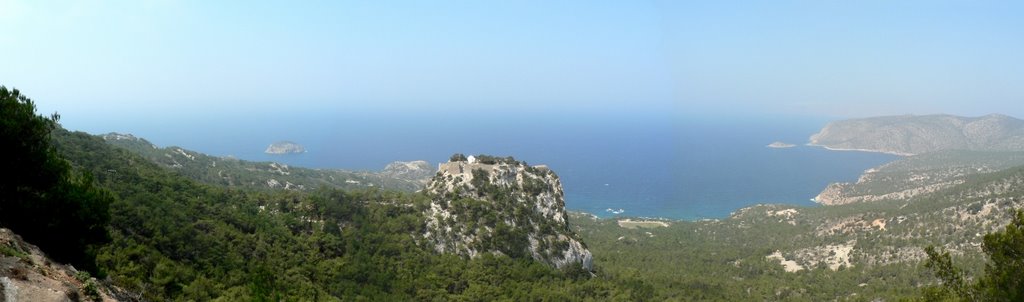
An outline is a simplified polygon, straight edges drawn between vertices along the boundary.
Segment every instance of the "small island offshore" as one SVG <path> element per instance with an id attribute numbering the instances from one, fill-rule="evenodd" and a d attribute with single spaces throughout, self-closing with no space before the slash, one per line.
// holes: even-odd
<path id="1" fill-rule="evenodd" d="M 265 153 L 270 154 L 291 154 L 302 153 L 307 152 L 303 146 L 291 141 L 280 141 L 272 144 L 265 150 Z"/>
<path id="2" fill-rule="evenodd" d="M 780 141 L 776 141 L 769 144 L 765 147 L 772 148 L 780 148 L 778 149 L 785 148 L 791 148 L 797 146 L 794 144 L 785 143 Z"/>

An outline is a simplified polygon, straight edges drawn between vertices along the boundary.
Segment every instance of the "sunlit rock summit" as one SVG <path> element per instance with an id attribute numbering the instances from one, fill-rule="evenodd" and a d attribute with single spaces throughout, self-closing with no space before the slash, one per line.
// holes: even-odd
<path id="1" fill-rule="evenodd" d="M 475 257 L 483 253 L 503 254 L 515 258 L 529 257 L 559 268 L 577 264 L 588 270 L 593 270 L 591 252 L 570 229 L 567 220 L 562 186 L 557 175 L 544 165 L 530 166 L 511 157 L 502 158 L 483 155 L 466 157 L 456 153 L 448 163 L 439 164 L 439 170 L 426 189 L 432 200 L 430 207 L 426 210 L 427 230 L 425 237 L 437 251 L 446 252 Z"/>

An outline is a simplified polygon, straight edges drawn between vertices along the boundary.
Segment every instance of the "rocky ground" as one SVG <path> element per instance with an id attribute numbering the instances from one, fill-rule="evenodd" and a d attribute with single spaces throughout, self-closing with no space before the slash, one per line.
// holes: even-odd
<path id="1" fill-rule="evenodd" d="M 35 246 L 24 241 L 10 230 L 5 228 L 0 228 L 0 301 L 10 302 L 21 301 L 31 302 L 64 301 L 134 301 L 139 300 L 140 295 L 129 293 L 107 284 L 103 281 L 89 276 L 86 272 L 77 271 L 74 267 L 53 262 Z"/>

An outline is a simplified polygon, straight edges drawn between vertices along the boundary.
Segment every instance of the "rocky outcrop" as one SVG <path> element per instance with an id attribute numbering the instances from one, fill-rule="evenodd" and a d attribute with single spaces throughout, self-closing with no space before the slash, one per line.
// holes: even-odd
<path id="1" fill-rule="evenodd" d="M 466 160 L 459 159 L 439 165 L 438 171 L 426 189 L 432 200 L 430 207 L 425 211 L 427 230 L 423 237 L 438 251 L 474 257 L 484 253 L 501 254 L 516 258 L 529 257 L 559 268 L 577 264 L 588 270 L 593 270 L 592 254 L 569 227 L 565 210 L 563 190 L 558 176 L 545 166 L 530 166 L 510 158 L 498 158 L 487 156 L 470 157 Z"/>
<path id="2" fill-rule="evenodd" d="M 819 132 L 810 137 L 810 144 L 836 150 L 851 150 L 881 152 L 902 155 L 910 155 L 945 150 L 1014 151 L 1024 151 L 1024 121 L 1003 115 L 994 114 L 973 118 L 948 115 L 902 116 L 893 116 L 846 120 L 829 123 Z"/>
<path id="3" fill-rule="evenodd" d="M 265 153 L 272 154 L 285 154 L 302 153 L 306 152 L 304 147 L 296 143 L 288 141 L 281 141 L 271 144 L 265 151 Z"/>
<path id="4" fill-rule="evenodd" d="M 27 243 L 9 229 L 0 228 L 0 301 L 12 302 L 19 301 L 139 301 L 140 295 L 130 293 L 91 277 L 87 273 L 77 271 L 74 267 L 58 264 L 49 259 L 35 246 Z"/>

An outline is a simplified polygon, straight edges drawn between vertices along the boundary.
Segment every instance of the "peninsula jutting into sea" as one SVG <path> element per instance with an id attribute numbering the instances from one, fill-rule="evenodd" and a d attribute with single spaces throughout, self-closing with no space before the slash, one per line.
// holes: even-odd
<path id="1" fill-rule="evenodd" d="M 1024 59 L 1024 1 L 280 1 L 0 1 L 0 143 L 0 302 L 13 301 L 824 301 L 1024 301 L 1024 120 Z"/>
<path id="2" fill-rule="evenodd" d="M 569 171 L 602 164 L 591 160 L 565 166 L 565 159 L 578 159 L 575 151 L 562 158 L 548 155 L 545 165 L 531 165 L 510 156 L 453 154 L 435 170 L 429 161 L 394 162 L 377 172 L 302 168 L 274 161 L 260 162 L 208 155 L 179 147 L 160 147 L 132 134 L 93 135 L 56 128 L 51 136 L 41 135 L 33 140 L 40 145 L 51 140 L 72 167 L 100 176 L 94 186 L 113 193 L 85 195 L 113 199 L 103 203 L 111 206 L 109 226 L 115 233 L 98 264 L 120 279 L 149 273 L 131 268 L 141 260 L 161 275 L 166 265 L 213 276 L 180 275 L 184 283 L 222 282 L 232 289 L 211 290 L 213 297 L 244 293 L 252 286 L 245 278 L 246 256 L 287 272 L 302 264 L 312 276 L 343 276 L 411 267 L 442 274 L 413 274 L 412 283 L 462 286 L 469 273 L 556 291 L 568 286 L 588 299 L 599 300 L 607 296 L 586 293 L 593 285 L 615 293 L 630 293 L 627 273 L 644 270 L 649 296 L 666 300 L 692 292 L 672 286 L 677 279 L 717 284 L 713 290 L 697 290 L 698 294 L 720 300 L 745 300 L 747 288 L 763 290 L 761 297 L 775 297 L 777 287 L 796 288 L 809 300 L 826 300 L 836 294 L 827 287 L 864 297 L 912 297 L 922 289 L 906 282 L 931 279 L 914 269 L 933 258 L 928 251 L 937 246 L 956 255 L 985 254 L 984 245 L 1006 225 L 1024 225 L 1024 215 L 1014 223 L 1013 211 L 1024 205 L 1024 149 L 968 150 L 938 149 L 904 157 L 864 152 L 833 152 L 812 147 L 777 153 L 748 142 L 764 141 L 764 137 L 744 137 L 745 148 L 722 148 L 741 136 L 704 136 L 686 153 L 674 153 L 659 139 L 648 154 L 672 164 L 684 163 L 675 156 L 703 159 L 690 162 L 731 169 L 667 169 L 663 161 L 647 167 L 648 157 L 630 163 L 611 154 L 635 154 L 635 144 L 606 155 L 617 160 L 608 164 L 633 163 L 628 170 L 596 175 L 593 171 L 557 174 L 554 169 Z M 672 178 L 674 171 L 692 171 L 697 179 L 718 178 L 686 189 L 719 188 L 735 192 L 740 182 L 750 195 L 767 196 L 794 174 L 833 180 L 828 171 L 853 167 L 865 172 L 854 181 L 820 185 L 816 206 L 787 203 L 757 203 L 742 195 L 730 214 L 702 219 L 669 219 L 656 217 L 679 213 L 679 206 L 705 206 L 705 201 L 685 202 L 688 195 L 676 195 L 666 203 L 640 198 L 608 204 L 562 190 L 593 176 L 590 196 L 607 196 L 633 187 L 653 196 L 655 188 L 643 186 Z M 0 275 L 12 281 L 2 289 L 51 288 L 37 293 L 95 292 L 101 298 L 147 291 L 135 283 L 101 283 L 43 256 L 55 249 L 49 233 L 16 228 L 0 230 L 3 258 L 32 257 L 40 262 L 13 261 Z M 970 142 L 986 136 L 1016 141 L 1018 120 L 1006 117 L 994 126 L 977 127 L 964 138 Z M 337 283 L 314 278 L 272 279 L 279 283 L 331 291 Z M 935 133 L 916 125 L 886 126 L 889 132 L 907 131 L 909 141 L 922 141 L 918 133 Z M 859 136 L 833 127 L 817 139 L 839 136 L 851 138 L 844 147 L 861 148 Z M 300 152 L 305 149 L 293 142 L 278 142 L 270 152 Z M 566 203 L 590 202 L 599 209 L 583 212 L 566 210 Z M 549 146 L 543 135 L 533 135 L 529 146 Z M 85 286 L 58 282 L 77 274 Z M 869 283 L 864 276 L 906 281 Z M 160 260 L 132 259 L 143 250 Z M 210 259 L 212 268 L 193 264 L 192 259 Z M 432 295 L 464 297 L 442 288 Z M 361 288 L 358 283 L 341 283 L 348 292 Z M 511 297 L 506 286 L 487 289 Z M 389 286 L 402 286 L 389 277 L 379 279 Z M 355 271 L 343 271 L 353 263 L 365 266 Z M 820 169 L 797 174 L 795 167 Z M 172 292 L 160 294 L 178 298 L 187 294 Z M 932 145 L 944 144 L 942 140 L 926 139 Z M 29 234 L 23 242 L 14 232 Z M 774 147 L 794 147 L 779 141 Z M 395 295 L 383 290 L 374 296 Z M 738 177 L 745 182 L 720 177 Z"/>

